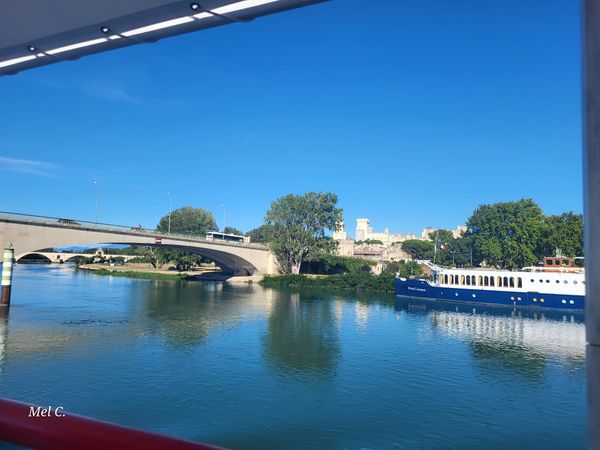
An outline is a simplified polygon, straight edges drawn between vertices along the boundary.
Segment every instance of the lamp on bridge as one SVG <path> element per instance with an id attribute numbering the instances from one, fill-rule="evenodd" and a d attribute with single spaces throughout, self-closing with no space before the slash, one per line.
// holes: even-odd
<path id="1" fill-rule="evenodd" d="M 167 192 L 167 194 L 169 197 L 169 206 L 168 225 L 168 233 L 170 236 L 171 232 L 171 223 L 172 205 L 172 194 L 171 192 Z"/>
<path id="2" fill-rule="evenodd" d="M 97 181 L 93 181 L 93 185 L 94 183 L 96 186 L 96 199 L 95 218 L 95 225 L 97 225 L 98 221 L 98 217 L 99 199 L 99 184 Z"/>
<path id="3" fill-rule="evenodd" d="M 221 204 L 221 206 L 223 209 L 223 218 L 222 227 L 223 239 L 225 239 L 224 232 L 225 234 L 225 216 L 226 212 L 225 209 L 225 205 L 223 204 Z"/>

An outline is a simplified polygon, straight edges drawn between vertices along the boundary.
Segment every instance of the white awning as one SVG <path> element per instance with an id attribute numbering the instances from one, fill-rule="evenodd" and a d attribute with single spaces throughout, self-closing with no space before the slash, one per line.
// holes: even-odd
<path id="1" fill-rule="evenodd" d="M 0 75 L 11 74 L 35 67 L 65 60 L 72 60 L 90 54 L 140 43 L 154 42 L 166 37 L 230 23 L 248 21 L 260 16 L 319 2 L 325 0 L 251 0 L 233 1 L 229 0 L 181 1 L 155 0 L 101 0 L 97 1 L 67 0 L 1 0 L 0 5 Z"/>

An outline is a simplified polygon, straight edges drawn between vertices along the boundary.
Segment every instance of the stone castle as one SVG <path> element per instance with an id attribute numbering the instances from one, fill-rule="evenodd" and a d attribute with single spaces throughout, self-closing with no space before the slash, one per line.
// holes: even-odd
<path id="1" fill-rule="evenodd" d="M 428 227 L 424 228 L 419 236 L 415 235 L 414 230 L 410 234 L 408 231 L 404 234 L 390 233 L 388 228 L 386 227 L 383 232 L 374 232 L 368 218 L 360 218 L 356 219 L 355 239 L 350 238 L 344 228 L 343 221 L 338 228 L 333 234 L 333 239 L 338 242 L 338 255 L 343 256 L 352 256 L 381 261 L 391 261 L 410 260 L 410 256 L 401 250 L 401 243 L 407 240 L 415 239 L 420 240 L 430 240 L 429 235 L 436 231 L 436 228 Z M 455 238 L 459 238 L 466 229 L 464 226 L 457 226 L 452 232 Z M 371 241 L 380 241 L 375 243 Z"/>

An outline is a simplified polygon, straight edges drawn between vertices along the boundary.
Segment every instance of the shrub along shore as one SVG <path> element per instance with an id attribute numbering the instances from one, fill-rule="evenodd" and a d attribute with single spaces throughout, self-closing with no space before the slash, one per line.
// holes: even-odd
<path id="1" fill-rule="evenodd" d="M 262 286 L 270 288 L 320 288 L 361 291 L 394 292 L 394 275 L 386 272 L 379 275 L 373 275 L 369 273 L 347 273 L 338 275 L 324 275 L 314 276 L 286 274 L 282 275 L 267 275 L 259 282 Z M 135 271 L 119 271 L 104 269 L 92 269 L 80 268 L 80 270 L 92 273 L 96 275 L 104 275 L 142 279 L 178 281 L 190 281 L 194 278 L 184 273 L 166 273 Z"/>
<path id="2" fill-rule="evenodd" d="M 384 272 L 379 275 L 373 275 L 369 273 L 349 273 L 337 275 L 311 276 L 287 274 L 285 275 L 266 275 L 260 283 L 263 287 L 276 288 L 288 287 L 299 288 L 323 288 L 362 291 L 394 292 L 394 274 Z"/>
<path id="3" fill-rule="evenodd" d="M 104 269 L 105 268 L 97 269 L 79 268 L 78 270 L 86 271 L 95 275 L 106 275 L 133 278 L 159 280 L 171 280 L 176 281 L 188 279 L 188 275 L 183 273 L 167 273 L 136 271 L 120 271 Z"/>

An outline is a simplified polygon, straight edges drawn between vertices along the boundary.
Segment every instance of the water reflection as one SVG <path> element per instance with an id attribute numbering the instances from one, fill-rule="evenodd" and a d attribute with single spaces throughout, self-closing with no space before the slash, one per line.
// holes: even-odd
<path id="1" fill-rule="evenodd" d="M 3 365 L 6 353 L 6 349 L 8 333 L 8 308 L 3 308 L 5 309 L 0 309 L 0 373 L 3 369 Z"/>
<path id="2" fill-rule="evenodd" d="M 367 304 L 357 301 L 355 304 L 355 312 L 356 322 L 357 328 L 359 332 L 365 332 L 368 330 L 368 326 L 369 312 L 370 308 Z"/>
<path id="3" fill-rule="evenodd" d="M 269 313 L 272 301 L 266 296 L 255 296 L 257 288 L 250 285 L 233 287 L 217 282 L 182 282 L 178 283 L 155 283 L 151 286 L 147 295 L 146 315 L 153 320 L 151 327 L 164 338 L 167 343 L 177 346 L 199 346 L 213 329 L 230 327 L 237 322 L 263 316 Z"/>
<path id="4" fill-rule="evenodd" d="M 0 320 L 0 354 L 4 358 L 0 382 L 0 395 L 43 404 L 63 404 L 74 412 L 193 440 L 206 441 L 229 448 L 502 448 L 508 441 L 513 448 L 585 448 L 585 373 L 583 361 L 583 325 L 581 316 L 478 308 L 434 305 L 423 302 L 397 302 L 395 297 L 382 294 L 357 294 L 315 290 L 295 293 L 249 285 L 165 282 L 96 276 L 47 266 L 18 268 L 8 334 L 5 321 Z M 536 433 L 522 432 L 524 418 Z"/>
<path id="5" fill-rule="evenodd" d="M 477 364 L 487 373 L 498 374 L 497 369 L 503 369 L 530 379 L 539 379 L 544 376 L 548 363 L 557 362 L 575 368 L 582 368 L 585 363 L 585 327 L 583 314 L 546 311 L 542 312 L 478 306 L 440 302 L 431 302 L 419 300 L 407 300 L 397 299 L 396 309 L 407 313 L 427 316 L 430 330 L 468 343 Z"/>
<path id="6" fill-rule="evenodd" d="M 340 357 L 340 349 L 336 316 L 340 318 L 340 309 L 336 307 L 336 303 L 329 300 L 295 292 L 283 292 L 279 293 L 268 320 L 268 327 L 264 342 L 264 349 L 267 360 L 274 366 L 287 372 L 317 373 L 321 375 L 332 373 Z"/>

